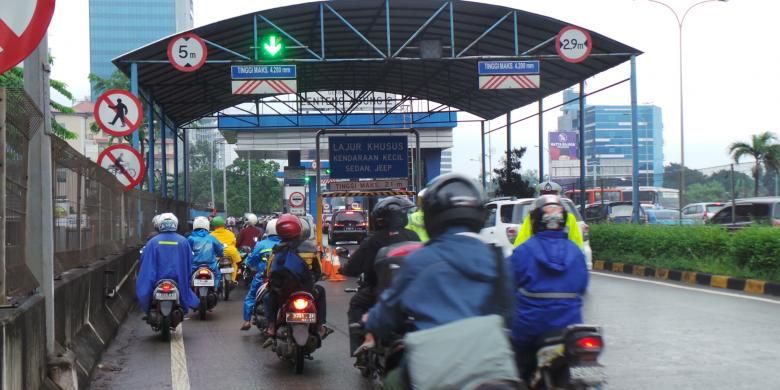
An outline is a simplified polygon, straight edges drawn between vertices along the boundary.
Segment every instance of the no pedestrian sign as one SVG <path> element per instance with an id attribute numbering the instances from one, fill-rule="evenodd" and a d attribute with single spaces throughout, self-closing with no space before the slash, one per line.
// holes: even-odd
<path id="1" fill-rule="evenodd" d="M 125 144 L 114 145 L 101 152 L 97 160 L 98 165 L 104 168 L 110 173 L 115 176 L 120 183 L 125 187 L 125 190 L 129 190 L 141 183 L 143 179 L 145 171 L 145 167 L 141 154 L 136 150 L 130 146 Z"/>
<path id="2" fill-rule="evenodd" d="M 19 0 L 15 1 L 0 1 L 0 75 L 25 59 L 38 45 L 46 32 L 54 12 L 55 0 Z"/>
<path id="3" fill-rule="evenodd" d="M 290 206 L 294 208 L 302 207 L 303 206 L 305 201 L 305 197 L 303 193 L 299 192 L 294 192 L 290 194 L 288 201 Z"/>
<path id="4" fill-rule="evenodd" d="M 208 51 L 205 42 L 197 35 L 193 33 L 184 33 L 171 39 L 168 46 L 167 53 L 170 63 L 178 70 L 184 72 L 192 72 L 201 68 L 205 63 L 208 55 Z"/>
<path id="5" fill-rule="evenodd" d="M 555 44 L 557 52 L 562 59 L 571 63 L 578 63 L 583 61 L 590 55 L 592 48 L 592 38 L 587 30 L 574 26 L 567 26 L 562 29 L 557 36 Z"/>
<path id="6" fill-rule="evenodd" d="M 103 131 L 112 136 L 119 137 L 125 136 L 131 134 L 140 126 L 142 115 L 142 109 L 140 101 L 129 91 L 116 89 L 107 91 L 100 96 L 95 104 L 93 112 L 96 122 Z"/>

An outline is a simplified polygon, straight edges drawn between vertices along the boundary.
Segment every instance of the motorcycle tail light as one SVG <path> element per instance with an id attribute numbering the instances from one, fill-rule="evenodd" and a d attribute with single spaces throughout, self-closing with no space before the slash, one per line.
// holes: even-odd
<path id="1" fill-rule="evenodd" d="M 578 349 L 584 352 L 595 352 L 600 351 L 603 347 L 603 341 L 600 337 L 588 336 L 587 337 L 583 337 L 576 340 L 576 345 Z"/>
<path id="2" fill-rule="evenodd" d="M 300 298 L 296 298 L 298 299 L 293 300 L 293 307 L 297 310 L 302 310 L 306 309 L 309 305 L 309 304 L 308 300 Z"/>
<path id="3" fill-rule="evenodd" d="M 206 279 L 211 278 L 211 273 L 210 271 L 205 269 L 202 269 L 198 271 L 197 277 L 200 279 Z"/>
<path id="4" fill-rule="evenodd" d="M 161 291 L 165 293 L 168 293 L 172 291 L 173 289 L 173 284 L 169 282 L 165 282 L 161 284 Z"/>

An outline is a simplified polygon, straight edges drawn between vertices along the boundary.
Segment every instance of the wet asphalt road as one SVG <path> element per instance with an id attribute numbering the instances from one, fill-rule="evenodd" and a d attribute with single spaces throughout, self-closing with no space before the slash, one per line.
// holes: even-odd
<path id="1" fill-rule="evenodd" d="M 741 294 L 722 295 L 723 290 L 691 287 L 680 284 L 667 285 L 593 274 L 585 308 L 586 322 L 603 325 L 607 348 L 601 360 L 607 367 L 609 389 L 779 389 L 780 384 L 780 300 L 757 300 Z M 182 326 L 186 371 L 192 389 L 369 389 L 369 385 L 352 366 L 348 353 L 346 310 L 349 297 L 342 289 L 354 286 L 354 281 L 341 282 L 323 282 L 328 292 L 329 322 L 336 330 L 314 354 L 315 360 L 306 362 L 304 374 L 297 377 L 288 364 L 279 360 L 272 351 L 261 349 L 262 340 L 257 330 L 239 331 L 243 290 L 235 290 L 229 302 L 221 301 L 205 322 L 194 319 L 186 320 Z M 118 336 L 102 358 L 103 367 L 96 370 L 92 389 L 147 389 L 186 388 L 171 385 L 184 383 L 174 358 L 181 353 L 176 342 L 163 343 L 142 320 L 137 310 L 122 327 Z"/>

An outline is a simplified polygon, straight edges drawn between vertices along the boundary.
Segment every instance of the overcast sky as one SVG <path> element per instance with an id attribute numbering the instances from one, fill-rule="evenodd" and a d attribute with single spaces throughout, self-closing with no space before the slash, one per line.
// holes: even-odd
<path id="1" fill-rule="evenodd" d="M 776 48 L 776 38 L 770 34 L 780 12 L 780 3 L 776 0 L 732 0 L 726 3 L 716 2 L 699 5 L 685 19 L 683 35 L 685 103 L 686 166 L 698 168 L 729 164 L 726 146 L 734 140 L 747 140 L 750 135 L 762 131 L 780 132 L 778 109 L 780 105 L 780 52 Z M 677 22 L 669 9 L 645 0 L 482 0 L 482 2 L 508 6 L 548 16 L 581 26 L 632 46 L 644 52 L 638 59 L 638 94 L 640 103 L 652 103 L 662 107 L 664 127 L 664 162 L 680 162 L 680 148 Z M 87 76 L 89 72 L 88 0 L 59 0 L 49 32 L 49 44 L 55 59 L 52 77 L 65 81 L 77 96 L 89 96 Z M 195 26 L 200 26 L 245 13 L 303 2 L 290 0 L 258 1 L 236 0 L 194 0 Z M 455 128 L 454 169 L 475 176 L 479 173 L 479 124 L 467 123 Z M 524 168 L 537 169 L 537 120 L 531 119 L 513 127 L 512 136 L 513 146 L 529 146 L 529 153 L 523 161 Z M 629 104 L 629 83 L 590 97 L 589 104 Z M 629 76 L 629 66 L 625 64 L 588 80 L 587 91 L 593 91 Z M 506 133 L 501 129 L 490 136 L 494 166 L 505 149 Z M 544 115 L 544 126 L 547 131 L 556 129 L 558 110 Z M 682 14 L 695 0 L 664 0 Z M 537 111 L 535 106 L 513 111 L 513 117 L 520 118 Z M 545 100 L 545 106 L 558 105 L 562 100 L 558 93 Z M 500 118 L 488 125 L 502 126 L 506 119 Z"/>

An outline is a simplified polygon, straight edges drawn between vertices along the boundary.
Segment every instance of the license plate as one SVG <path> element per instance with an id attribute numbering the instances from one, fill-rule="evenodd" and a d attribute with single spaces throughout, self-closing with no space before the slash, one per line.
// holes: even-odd
<path id="1" fill-rule="evenodd" d="M 287 312 L 286 315 L 286 322 L 291 323 L 316 323 L 316 313 L 295 313 Z"/>
<path id="2" fill-rule="evenodd" d="M 196 287 L 210 287 L 214 286 L 214 280 L 208 279 L 195 279 L 193 285 Z"/>
<path id="3" fill-rule="evenodd" d="M 345 230 L 349 231 L 353 231 L 356 229 L 353 227 L 346 227 Z"/>
<path id="4" fill-rule="evenodd" d="M 570 377 L 572 381 L 576 381 L 587 384 L 597 384 L 602 383 L 606 381 L 606 374 L 602 366 L 572 366 L 570 369 Z"/>
<path id="5" fill-rule="evenodd" d="M 170 292 L 172 293 L 166 293 L 159 292 L 155 293 L 155 299 L 158 300 L 175 300 L 176 298 L 176 293 Z"/>
<path id="6" fill-rule="evenodd" d="M 228 268 L 221 268 L 220 271 L 221 273 L 226 274 L 232 274 L 234 270 L 232 269 L 234 268 L 230 267 Z"/>

